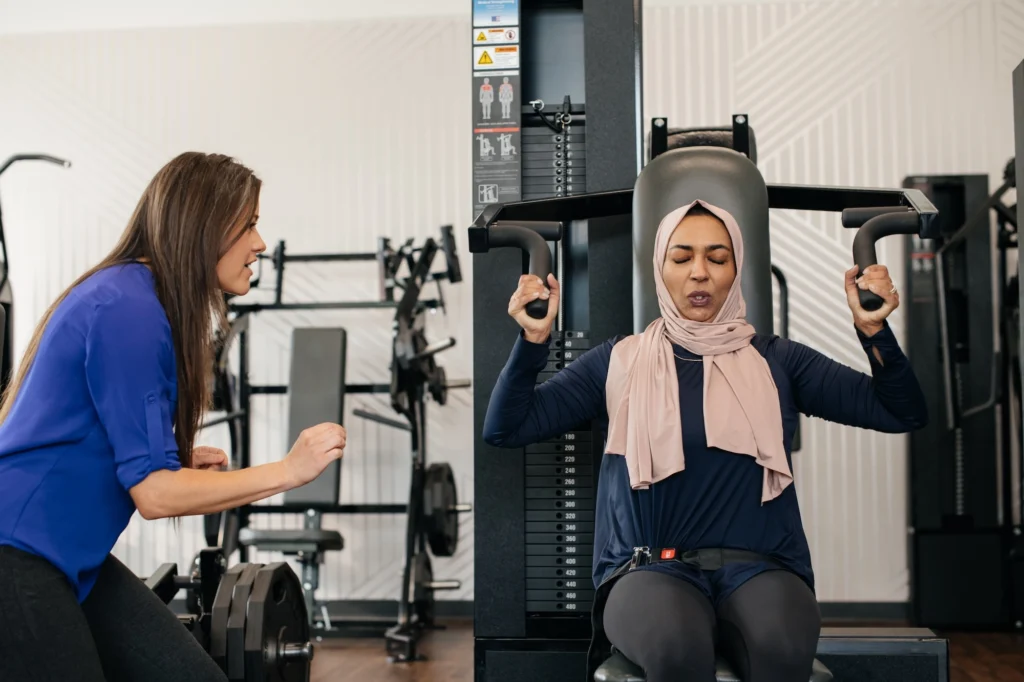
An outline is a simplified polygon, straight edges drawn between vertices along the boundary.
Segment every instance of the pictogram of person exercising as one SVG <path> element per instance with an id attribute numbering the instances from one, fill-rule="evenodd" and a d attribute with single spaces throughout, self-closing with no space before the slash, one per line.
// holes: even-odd
<path id="1" fill-rule="evenodd" d="M 506 133 L 498 135 L 498 139 L 500 142 L 500 153 L 502 157 L 509 157 L 516 154 L 516 148 L 511 143 L 512 133 Z"/>
<path id="2" fill-rule="evenodd" d="M 481 134 L 476 136 L 476 139 L 479 140 L 479 155 L 481 159 L 486 159 L 494 155 L 495 151 L 490 141 L 486 135 Z"/>

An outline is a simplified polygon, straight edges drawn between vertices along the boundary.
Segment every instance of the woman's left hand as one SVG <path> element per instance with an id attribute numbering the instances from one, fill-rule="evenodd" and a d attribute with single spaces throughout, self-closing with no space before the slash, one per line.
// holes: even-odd
<path id="1" fill-rule="evenodd" d="M 222 470 L 227 468 L 230 460 L 224 450 L 210 446 L 195 446 L 192 451 L 192 468 L 202 470 Z"/>
<path id="2" fill-rule="evenodd" d="M 865 268 L 860 277 L 856 277 L 859 267 L 855 265 L 844 274 L 848 303 L 853 314 L 855 326 L 866 336 L 872 336 L 883 328 L 883 322 L 899 305 L 899 294 L 889 275 L 887 267 L 883 265 L 872 265 Z M 872 311 L 866 310 L 860 305 L 859 290 L 869 290 L 883 299 L 883 304 L 879 309 Z"/>

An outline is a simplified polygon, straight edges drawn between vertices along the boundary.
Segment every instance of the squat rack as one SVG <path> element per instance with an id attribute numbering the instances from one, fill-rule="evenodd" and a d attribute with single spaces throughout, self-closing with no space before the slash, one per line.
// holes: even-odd
<path id="1" fill-rule="evenodd" d="M 251 400 L 253 395 L 283 395 L 289 393 L 287 384 L 252 384 L 249 379 L 249 316 L 266 311 L 316 310 L 400 309 L 405 297 L 396 300 L 395 289 L 403 291 L 406 285 L 398 280 L 397 273 L 403 264 L 407 264 L 411 273 L 423 247 L 414 247 L 410 238 L 396 250 L 388 237 L 380 237 L 377 252 L 306 254 L 287 254 L 284 240 L 279 241 L 271 255 L 260 254 L 253 288 L 257 288 L 263 276 L 263 261 L 270 261 L 275 271 L 274 300 L 268 303 L 228 303 L 229 314 L 233 314 L 229 331 L 221 341 L 216 362 L 214 401 L 214 410 L 227 413 L 202 423 L 205 428 L 229 422 L 232 456 L 235 466 L 245 468 L 251 465 Z M 378 262 L 379 300 L 287 303 L 282 301 L 285 266 L 289 263 L 332 262 L 370 262 Z M 308 502 L 299 509 L 293 505 L 245 505 L 229 512 L 207 515 L 204 520 L 206 540 L 210 546 L 222 546 L 228 556 L 237 548 L 240 561 L 248 561 L 248 548 L 237 543 L 238 530 L 247 527 L 251 517 L 260 514 L 292 514 L 309 509 L 322 513 L 339 514 L 403 514 L 408 512 L 409 504 L 327 504 Z M 427 274 L 424 282 L 437 282 L 437 298 L 406 302 L 410 315 L 446 307 L 440 281 L 461 282 L 451 225 L 441 228 L 441 247 L 447 258 L 447 271 Z M 376 383 L 345 384 L 345 394 L 390 394 L 393 384 Z M 356 409 L 355 416 L 403 430 L 411 430 L 406 424 L 371 412 Z M 233 386 L 228 368 L 230 347 L 237 338 L 239 353 L 237 386 Z M 452 382 L 450 388 L 464 387 L 462 383 Z"/>

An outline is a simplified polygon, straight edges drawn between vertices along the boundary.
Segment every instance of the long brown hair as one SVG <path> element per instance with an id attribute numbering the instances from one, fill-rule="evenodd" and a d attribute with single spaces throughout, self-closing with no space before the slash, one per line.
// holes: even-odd
<path id="1" fill-rule="evenodd" d="M 40 340 L 53 313 L 72 289 L 99 271 L 112 266 L 137 261 L 145 262 L 153 272 L 157 295 L 169 321 L 175 350 L 177 374 L 177 403 L 174 419 L 174 431 L 182 467 L 190 467 L 193 442 L 210 399 L 214 327 L 225 324 L 225 307 L 216 272 L 217 263 L 226 250 L 246 232 L 256 213 L 262 181 L 249 169 L 226 155 L 186 152 L 166 164 L 149 183 L 116 247 L 99 263 L 82 275 L 57 298 L 40 320 L 14 378 L 4 392 L 0 412 L 1 424 L 7 417 L 38 350 Z"/>

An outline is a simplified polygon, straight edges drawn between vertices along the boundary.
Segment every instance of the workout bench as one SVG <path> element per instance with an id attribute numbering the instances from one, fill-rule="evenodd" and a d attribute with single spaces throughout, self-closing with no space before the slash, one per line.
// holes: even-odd
<path id="1" fill-rule="evenodd" d="M 294 329 L 289 382 L 290 387 L 288 443 L 294 443 L 304 429 L 325 422 L 342 423 L 344 413 L 346 355 L 346 331 L 340 328 L 300 328 Z M 239 544 L 244 547 L 273 551 L 297 557 L 302 569 L 302 585 L 310 619 L 314 621 L 317 604 L 314 596 L 319 584 L 319 567 L 328 551 L 341 551 L 345 542 L 338 531 L 321 529 L 321 507 L 338 505 L 340 492 L 340 460 L 330 464 L 318 478 L 304 486 L 285 492 L 284 505 L 295 508 L 295 513 L 304 513 L 305 527 L 301 530 L 262 530 L 245 527 L 239 531 Z M 331 629 L 326 605 L 320 604 L 324 629 Z"/>

